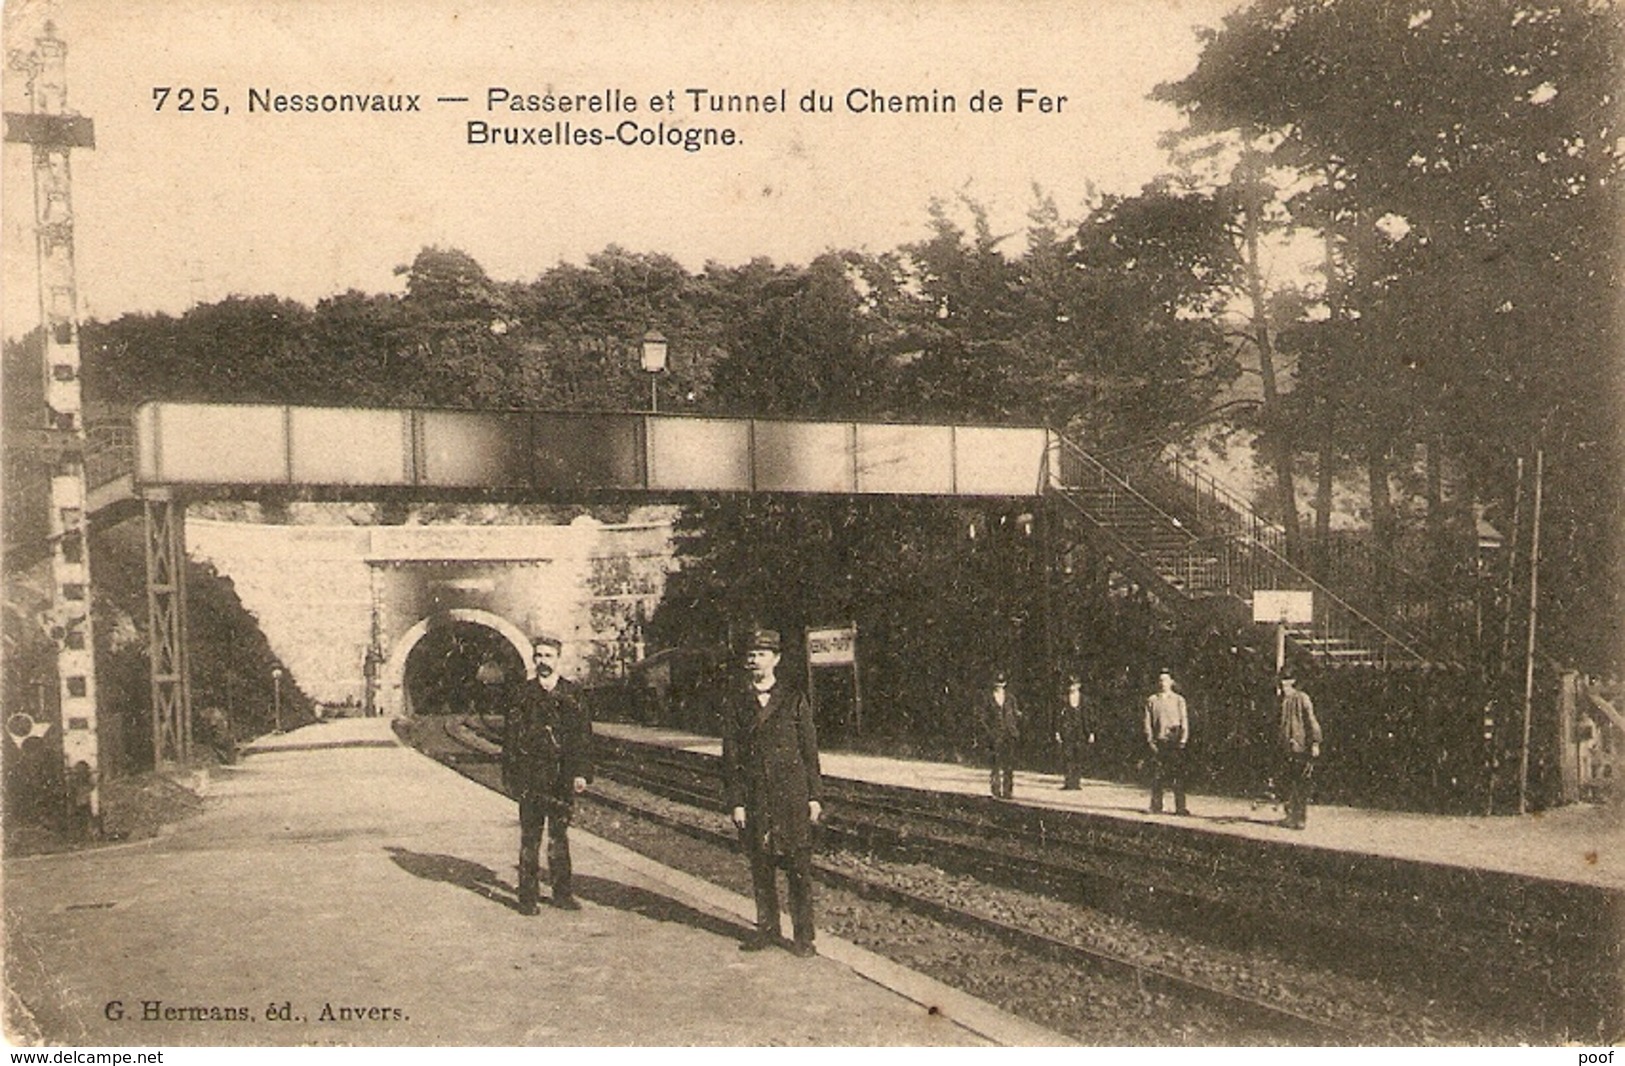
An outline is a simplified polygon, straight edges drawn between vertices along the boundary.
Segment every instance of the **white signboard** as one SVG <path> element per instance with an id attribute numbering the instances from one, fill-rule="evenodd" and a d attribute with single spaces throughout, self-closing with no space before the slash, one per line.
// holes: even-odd
<path id="1" fill-rule="evenodd" d="M 856 632 L 854 627 L 811 630 L 807 631 L 807 651 L 809 664 L 814 666 L 851 665 L 855 663 L 855 652 Z"/>
<path id="2" fill-rule="evenodd" d="M 1313 622 L 1313 592 L 1306 590 L 1255 590 L 1253 602 L 1253 622 L 1268 623 L 1308 624 Z"/>

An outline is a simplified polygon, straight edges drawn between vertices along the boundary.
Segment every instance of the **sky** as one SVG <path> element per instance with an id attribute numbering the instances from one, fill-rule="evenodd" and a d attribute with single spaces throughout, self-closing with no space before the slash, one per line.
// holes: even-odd
<path id="1" fill-rule="evenodd" d="M 927 235 L 928 203 L 966 195 L 987 205 L 999 232 L 1020 232 L 1039 186 L 1075 219 L 1093 193 L 1132 193 L 1170 166 L 1156 139 L 1179 119 L 1146 93 L 1192 69 L 1200 50 L 1194 27 L 1215 24 L 1238 0 L 1031 0 L 1027 3 L 813 0 L 571 3 L 566 0 L 483 0 L 477 5 L 377 0 L 17 0 L 4 8 L 6 52 L 27 51 L 48 17 L 67 46 L 68 107 L 94 120 L 97 146 L 72 155 L 80 315 L 107 320 L 128 312 L 174 312 L 233 294 L 277 294 L 310 303 L 343 290 L 401 291 L 396 270 L 427 245 L 463 249 L 500 280 L 527 280 L 559 262 L 579 263 L 609 245 L 670 254 L 691 269 L 761 257 L 801 264 L 830 247 L 884 251 Z M 23 145 L 5 144 L 0 198 L 4 335 L 17 337 L 38 323 L 30 154 Z M 385 113 L 276 111 L 276 100 L 340 95 L 415 97 L 420 111 Z M 471 122 L 554 135 L 562 121 L 605 138 L 603 146 L 469 143 Z M 493 89 L 513 98 L 618 94 L 637 110 L 546 112 L 491 104 Z M 645 130 L 731 129 L 737 143 L 700 149 L 618 143 Z M 785 102 L 786 111 L 718 112 L 696 108 L 692 90 Z M 911 95 L 955 102 L 954 112 L 882 112 L 874 100 Z M 0 80 L 6 112 L 28 111 L 27 81 L 9 66 Z M 832 110 L 803 113 L 799 101 L 809 90 L 828 99 Z M 219 107 L 179 111 L 183 89 L 201 106 L 206 87 Z"/>

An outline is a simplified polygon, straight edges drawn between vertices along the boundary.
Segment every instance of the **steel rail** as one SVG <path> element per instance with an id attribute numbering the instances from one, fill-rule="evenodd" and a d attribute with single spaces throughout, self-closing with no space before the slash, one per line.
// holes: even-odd
<path id="1" fill-rule="evenodd" d="M 1045 894 L 1105 910 L 1101 900 L 1114 900 L 1109 909 L 1163 926 L 1221 928 L 1236 936 L 1249 929 L 1256 936 L 1276 941 L 1339 941 L 1347 951 L 1409 949 L 1413 942 L 1406 933 L 1354 920 L 1330 928 L 1323 912 L 1312 908 L 1295 912 L 1259 908 L 1236 900 L 1249 897 L 1247 885 L 1225 894 L 1211 891 L 1220 864 L 1210 855 L 1147 854 L 1120 843 L 1006 825 L 995 827 L 968 814 L 938 809 L 935 794 L 906 799 L 863 796 L 861 783 L 843 782 L 838 792 L 829 792 L 825 834 L 846 839 L 854 849 L 898 852 L 921 857 L 935 865 L 961 869 L 1023 891 L 1042 887 Z M 686 774 L 702 775 L 705 771 L 685 760 L 704 757 L 663 758 L 661 749 L 641 748 L 636 756 L 642 765 L 634 769 L 618 763 L 610 773 L 673 801 L 715 810 L 719 808 L 718 796 L 676 784 L 646 768 L 663 765 Z M 1040 858 L 1014 853 L 1002 845 L 1068 849 L 1062 858 Z M 960 838 L 909 832 L 907 822 L 931 822 Z M 900 820 L 905 828 L 877 823 L 876 817 Z M 1278 892 L 1278 883 L 1254 884 L 1261 891 Z M 1391 924 L 1395 911 L 1388 906 L 1380 915 Z M 1032 808 L 1031 817 L 1061 813 Z M 985 840 L 993 828 L 1001 834 L 999 841 Z M 998 814 L 1018 810 L 1000 803 Z M 954 797 L 981 803 L 982 797 Z M 1254 882 L 1268 879 L 1253 873 Z"/>
<path id="2" fill-rule="evenodd" d="M 1217 929 L 1233 942 L 1315 946 L 1314 958 L 1337 960 L 1330 968 L 1344 971 L 1347 960 L 1412 959 L 1421 944 L 1442 960 L 1470 958 L 1475 943 L 1517 916 L 1443 914 L 1425 898 L 1395 892 L 1383 873 L 1338 880 L 1357 893 L 1338 913 L 1329 913 L 1321 879 L 1271 865 L 1256 867 L 1239 860 L 1159 848 L 1154 855 L 1111 833 L 1100 836 L 1071 827 L 1045 828 L 1043 819 L 1065 812 L 957 795 L 842 781 L 827 790 L 825 832 L 837 845 L 924 861 L 1022 891 L 1037 892 L 1211 941 Z M 661 765 L 689 777 L 715 776 L 714 756 L 616 740 L 623 751 L 635 749 L 637 786 L 676 802 L 718 811 L 719 798 L 658 776 Z M 1534 921 L 1519 938 L 1537 937 L 1561 957 L 1585 954 L 1592 945 L 1585 929 L 1552 924 L 1549 916 Z M 975 813 L 941 809 L 943 804 L 968 801 L 1005 824 L 992 824 Z M 1062 852 L 1053 858 L 1011 852 L 1023 847 Z M 905 793 L 901 798 L 863 795 L 865 787 Z M 1037 826 L 1008 824 L 1010 815 L 1037 822 Z M 1259 900 L 1285 902 L 1288 906 L 1259 907 Z M 1286 882 L 1301 887 L 1281 900 Z M 939 826 L 941 831 L 916 828 L 921 821 Z"/>
<path id="3" fill-rule="evenodd" d="M 814 874 L 822 882 L 969 932 L 987 935 L 1026 952 L 1133 981 L 1139 987 L 1192 1000 L 1270 1032 L 1319 1044 L 1358 1044 L 1360 1035 L 1346 1025 L 1288 1008 L 1118 954 L 1045 934 L 843 871 L 815 859 Z M 594 803 L 637 817 L 698 840 L 736 851 L 738 837 L 726 830 L 707 827 L 597 791 L 588 795 Z M 644 790 L 701 810 L 715 812 L 716 798 L 634 771 L 637 789 L 647 780 L 660 788 Z M 475 752 L 474 762 L 489 763 L 494 757 L 489 740 L 471 745 L 468 730 L 446 722 L 445 736 Z M 824 831 L 855 838 L 861 835 L 843 827 L 827 826 Z M 617 766 L 610 773 L 618 780 L 626 768 Z M 446 759 L 447 764 L 460 768 L 466 760 Z"/>

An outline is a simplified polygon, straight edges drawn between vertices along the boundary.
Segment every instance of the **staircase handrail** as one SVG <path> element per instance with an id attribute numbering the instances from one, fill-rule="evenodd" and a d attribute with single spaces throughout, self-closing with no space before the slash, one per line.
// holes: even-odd
<path id="1" fill-rule="evenodd" d="M 1209 487 L 1210 495 L 1262 528 L 1285 537 L 1286 531 L 1284 526 L 1260 514 L 1250 499 L 1243 493 L 1225 481 L 1201 469 L 1178 454 L 1178 445 L 1164 438 L 1156 437 L 1147 442 L 1157 444 L 1159 448 L 1152 454 L 1153 460 L 1181 471 L 1188 471 L 1193 486 L 1203 482 Z M 1166 455 L 1170 450 L 1174 450 L 1171 456 Z"/>
<path id="2" fill-rule="evenodd" d="M 1162 435 L 1154 435 L 1108 451 L 1095 454 L 1096 459 L 1104 460 L 1144 450 L 1154 461 L 1190 470 L 1193 484 L 1199 479 L 1208 483 L 1214 490 L 1212 494 L 1234 510 L 1272 531 L 1285 535 L 1284 527 L 1258 513 L 1250 500 L 1243 492 L 1221 479 L 1196 467 L 1177 455 L 1179 444 Z M 1161 457 L 1172 448 L 1176 451 L 1169 460 Z"/>
<path id="3" fill-rule="evenodd" d="M 1414 638 L 1401 637 L 1363 613 L 1332 590 L 1299 568 L 1281 553 L 1247 531 L 1235 531 L 1230 537 L 1265 556 L 1271 564 L 1311 590 L 1320 593 L 1328 608 L 1340 611 L 1367 627 L 1379 637 L 1420 661 L 1426 662 L 1430 659 L 1414 646 Z M 1181 532 L 1194 544 L 1198 539 L 1183 522 L 1150 500 L 1130 483 L 1067 437 L 1055 433 L 1055 439 L 1074 458 L 1079 460 L 1099 476 L 1132 495 Z M 1055 471 L 1058 478 L 1060 468 L 1058 463 Z M 1058 485 L 1064 491 L 1068 486 Z"/>
<path id="4" fill-rule="evenodd" d="M 1194 489 L 1204 482 L 1211 490 L 1209 494 L 1261 530 L 1267 531 L 1281 545 L 1285 545 L 1286 531 L 1281 524 L 1260 514 L 1247 495 L 1228 482 L 1199 468 L 1179 455 L 1180 443 L 1158 433 L 1106 452 L 1095 453 L 1095 458 L 1104 460 L 1144 450 L 1150 462 L 1189 472 L 1189 482 Z M 1391 572 L 1401 575 L 1411 583 L 1441 599 L 1453 598 L 1457 593 L 1434 577 L 1419 573 L 1403 562 L 1390 550 L 1365 539 L 1355 542 L 1356 548 Z M 1312 520 L 1312 514 L 1301 515 L 1300 519 Z"/>
<path id="5" fill-rule="evenodd" d="M 1386 626 L 1372 619 L 1342 597 L 1295 565 L 1287 558 L 1265 544 L 1253 542 L 1249 546 L 1266 554 L 1273 564 L 1283 569 L 1293 578 L 1306 584 L 1315 591 L 1320 593 L 1331 603 L 1388 641 L 1423 662 L 1431 661 L 1429 657 L 1416 647 L 1417 638 L 1407 635 L 1402 636 L 1393 632 Z"/>
<path id="6" fill-rule="evenodd" d="M 86 423 L 86 448 L 84 458 L 87 486 L 92 488 L 115 481 L 122 476 L 133 472 L 135 465 L 135 428 L 125 419 Z"/>
<path id="7" fill-rule="evenodd" d="M 1105 479 L 1144 505 L 1191 540 L 1195 540 L 1195 535 L 1182 520 L 1171 514 L 1143 494 L 1129 482 L 1065 436 L 1055 432 L 1054 437 L 1058 444 L 1069 450 L 1072 455 Z M 1053 476 L 1054 482 L 1063 489 L 1068 487 L 1060 483 L 1061 464 L 1055 463 Z"/>
<path id="8" fill-rule="evenodd" d="M 135 428 L 124 420 L 110 419 L 86 423 L 85 447 L 82 455 L 87 488 L 94 489 L 111 483 L 133 472 L 135 464 Z M 50 494 L 51 472 L 36 465 L 18 467 L 14 461 L 36 459 L 43 454 L 39 446 L 24 441 L 6 445 L 8 474 L 12 477 L 7 490 L 13 498 L 25 497 L 29 492 Z"/>
<path id="9" fill-rule="evenodd" d="M 1191 488 L 1200 496 L 1206 487 L 1210 497 L 1233 512 L 1256 532 L 1267 533 L 1271 550 L 1284 555 L 1287 541 L 1284 527 L 1260 514 L 1246 496 L 1221 479 L 1200 469 L 1177 454 L 1178 444 L 1164 437 L 1156 436 L 1111 453 L 1115 455 L 1146 448 L 1151 463 L 1172 468 L 1177 480 L 1183 473 Z M 1390 551 L 1366 539 L 1338 548 L 1346 559 L 1357 553 L 1365 556 L 1371 568 L 1380 567 L 1390 573 L 1401 576 L 1416 591 L 1439 603 L 1448 603 L 1457 598 L 1458 593 L 1435 578 L 1419 573 L 1403 563 Z M 1176 452 L 1170 456 L 1166 454 L 1171 448 Z"/>

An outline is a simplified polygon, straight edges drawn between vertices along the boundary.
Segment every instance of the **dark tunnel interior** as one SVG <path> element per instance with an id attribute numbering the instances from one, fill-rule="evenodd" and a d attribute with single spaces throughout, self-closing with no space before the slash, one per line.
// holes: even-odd
<path id="1" fill-rule="evenodd" d="M 405 669 L 405 686 L 409 712 L 417 715 L 495 713 L 499 708 L 488 707 L 489 689 L 477 676 L 482 664 L 493 663 L 500 669 L 504 680 L 523 679 L 525 666 L 518 651 L 498 630 L 480 623 L 455 619 L 430 624 L 429 630 L 409 653 Z"/>

